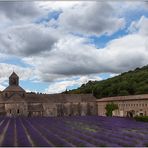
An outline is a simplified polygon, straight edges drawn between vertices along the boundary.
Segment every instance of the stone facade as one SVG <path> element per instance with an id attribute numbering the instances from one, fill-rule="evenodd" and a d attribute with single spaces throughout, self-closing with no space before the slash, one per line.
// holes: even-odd
<path id="1" fill-rule="evenodd" d="M 132 117 L 138 115 L 142 115 L 140 116 L 147 115 L 148 117 L 148 94 L 142 94 L 144 95 L 139 95 L 125 96 L 111 97 L 99 99 L 97 100 L 98 108 L 98 115 L 105 116 L 106 114 L 105 115 L 106 111 L 105 108 L 106 104 L 113 102 L 115 104 L 117 104 L 119 109 L 114 111 L 113 112 L 113 116 L 122 116 L 127 117 L 125 116 Z"/>
<path id="2" fill-rule="evenodd" d="M 86 115 L 96 115 L 97 113 L 96 98 L 91 94 L 45 94 L 27 93 L 24 89 L 19 86 L 19 78 L 14 71 L 9 78 L 9 86 L 5 89 L 4 89 L 0 95 L 0 115 L 13 116 L 61 116 Z"/>

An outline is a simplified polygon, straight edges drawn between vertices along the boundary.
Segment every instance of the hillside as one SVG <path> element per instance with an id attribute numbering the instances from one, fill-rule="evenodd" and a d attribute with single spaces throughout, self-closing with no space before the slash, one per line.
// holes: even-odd
<path id="1" fill-rule="evenodd" d="M 96 96 L 98 98 L 116 96 L 131 95 L 140 94 L 144 94 L 148 93 L 148 65 L 141 68 L 136 68 L 135 70 L 126 72 L 121 74 L 121 75 L 105 80 L 99 81 L 90 81 L 86 84 L 84 84 L 80 87 L 78 89 L 62 92 L 65 93 L 77 93 L 75 94 L 84 93 L 92 93 L 93 91 L 94 96 Z"/>

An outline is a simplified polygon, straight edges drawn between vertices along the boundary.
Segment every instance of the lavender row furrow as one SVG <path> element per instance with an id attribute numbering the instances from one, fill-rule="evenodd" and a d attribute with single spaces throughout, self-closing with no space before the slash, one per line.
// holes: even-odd
<path id="1" fill-rule="evenodd" d="M 17 146 L 21 146 L 28 147 L 32 146 L 29 141 L 26 134 L 21 122 L 19 118 L 17 118 L 16 121 L 16 132 L 17 136 L 16 134 L 17 138 Z"/>
<path id="2" fill-rule="evenodd" d="M 27 130 L 32 140 L 36 147 L 37 146 L 42 147 L 42 146 L 46 147 L 44 146 L 50 146 L 48 142 L 47 144 L 47 141 L 43 138 L 41 134 L 33 128 L 32 127 L 27 121 L 28 120 L 22 119 L 23 123 Z"/>
<path id="3" fill-rule="evenodd" d="M 74 146 L 83 147 L 101 147 L 105 146 L 116 147 L 126 147 L 124 146 L 133 147 L 143 147 L 148 146 L 148 123 L 138 122 L 132 119 L 126 118 L 117 117 L 113 117 L 89 116 L 74 116 L 70 117 L 36 117 L 26 118 L 24 117 L 16 118 L 0 117 L 0 134 L 1 140 L 0 146 L 18 146 L 22 147 L 27 146 L 35 146 L 40 147 L 45 146 L 52 147 L 56 146 L 69 147 L 76 147 Z"/>
<path id="4" fill-rule="evenodd" d="M 2 146 L 9 147 L 10 146 L 14 146 L 14 139 L 15 135 L 14 134 L 14 119 L 10 119 L 10 121 L 7 129 L 5 134 L 4 139 L 1 145 Z"/>
<path id="5" fill-rule="evenodd" d="M 75 146 L 70 143 L 68 143 L 68 142 L 57 135 L 55 135 L 55 133 L 49 131 L 45 128 L 44 128 L 43 124 L 41 125 L 37 123 L 39 122 L 34 121 L 30 121 L 32 125 L 34 125 L 47 139 L 52 143 L 53 143 L 54 146 L 62 146 L 71 147 Z"/>

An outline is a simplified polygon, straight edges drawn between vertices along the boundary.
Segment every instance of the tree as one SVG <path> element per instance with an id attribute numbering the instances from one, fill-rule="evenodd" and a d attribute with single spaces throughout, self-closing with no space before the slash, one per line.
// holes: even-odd
<path id="1" fill-rule="evenodd" d="M 124 96 L 129 95 L 128 91 L 126 90 L 120 90 L 119 95 Z"/>
<path id="2" fill-rule="evenodd" d="M 106 112 L 107 117 L 108 116 L 112 116 L 112 112 L 117 109 L 118 109 L 118 105 L 113 103 L 114 102 L 106 104 L 106 108 L 105 106 Z"/>

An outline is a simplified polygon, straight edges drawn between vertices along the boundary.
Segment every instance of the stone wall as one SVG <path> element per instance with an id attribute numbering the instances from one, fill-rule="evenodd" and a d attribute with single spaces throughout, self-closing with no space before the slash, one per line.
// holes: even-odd
<path id="1" fill-rule="evenodd" d="M 114 101 L 100 102 L 96 103 L 98 104 L 98 115 L 105 116 L 106 111 L 105 108 L 106 104 L 113 102 L 113 103 L 118 105 L 119 109 L 114 111 L 113 110 L 113 115 L 116 116 L 131 116 L 132 113 L 132 116 L 141 115 L 148 115 L 148 100 L 126 100 L 124 101 Z"/>
<path id="2" fill-rule="evenodd" d="M 27 116 L 28 115 L 28 111 L 27 104 L 25 103 L 7 103 L 9 104 L 5 104 L 5 111 L 7 116 Z"/>

